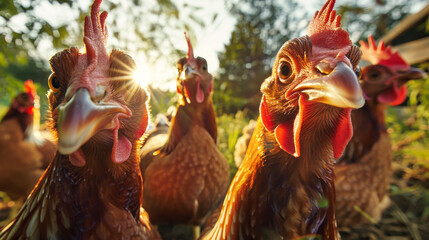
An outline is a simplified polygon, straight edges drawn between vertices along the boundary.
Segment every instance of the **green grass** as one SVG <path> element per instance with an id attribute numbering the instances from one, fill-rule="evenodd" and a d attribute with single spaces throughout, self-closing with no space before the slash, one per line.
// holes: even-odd
<path id="1" fill-rule="evenodd" d="M 2 105 L 0 105 L 0 114 L 1 118 L 0 116 L 1 119 L 6 113 L 8 109 L 8 106 Z"/>
<path id="2" fill-rule="evenodd" d="M 230 177 L 231 181 L 237 170 L 234 161 L 234 151 L 237 140 L 242 134 L 242 130 L 244 126 L 248 124 L 249 120 L 245 111 L 238 111 L 235 115 L 231 115 L 223 114 L 217 118 L 218 132 L 218 145 L 220 151 L 228 161 L 231 170 Z"/>

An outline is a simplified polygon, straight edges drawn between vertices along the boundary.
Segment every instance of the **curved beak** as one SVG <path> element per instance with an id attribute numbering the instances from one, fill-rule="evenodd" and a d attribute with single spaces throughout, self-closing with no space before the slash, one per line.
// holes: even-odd
<path id="1" fill-rule="evenodd" d="M 182 72 L 179 79 L 182 81 L 185 81 L 191 78 L 195 75 L 198 75 L 198 72 L 193 68 L 191 64 L 187 64 L 185 67 L 185 68 Z"/>
<path id="2" fill-rule="evenodd" d="M 126 113 L 125 109 L 118 105 L 106 104 L 97 104 L 92 101 L 89 91 L 84 88 L 80 88 L 75 93 L 71 99 L 64 105 L 59 107 L 58 128 L 58 148 L 60 153 L 65 155 L 70 154 L 76 151 L 100 130 L 113 128 L 115 123 L 113 121 L 114 117 L 119 113 Z"/>
<path id="3" fill-rule="evenodd" d="M 309 96 L 307 100 L 314 101 L 341 108 L 351 108 L 353 109 L 362 107 L 365 101 L 364 100 L 362 90 L 357 77 L 353 70 L 343 62 L 339 62 L 333 70 L 327 75 L 320 77 L 303 81 L 286 93 L 286 98 L 291 99 L 298 93 L 303 93 Z"/>
<path id="4" fill-rule="evenodd" d="M 201 87 L 202 87 L 201 80 L 204 79 L 204 78 L 193 65 L 192 63 L 187 63 L 179 78 L 181 82 L 182 87 L 184 91 L 184 96 L 187 102 L 190 103 L 192 102 L 194 98 L 197 103 L 202 103 L 206 97 L 204 91 Z M 195 92 L 191 92 L 189 87 L 191 86 L 188 84 L 195 84 Z M 191 79 L 195 79 L 195 83 L 191 83 Z M 193 97 L 191 97 L 191 93 L 192 94 L 196 95 Z"/>
<path id="5" fill-rule="evenodd" d="M 408 71 L 399 73 L 400 75 L 397 80 L 398 80 L 399 85 L 400 85 L 404 84 L 410 80 L 414 80 L 426 78 L 427 74 L 423 71 L 417 68 L 415 68 L 411 67 Z"/>

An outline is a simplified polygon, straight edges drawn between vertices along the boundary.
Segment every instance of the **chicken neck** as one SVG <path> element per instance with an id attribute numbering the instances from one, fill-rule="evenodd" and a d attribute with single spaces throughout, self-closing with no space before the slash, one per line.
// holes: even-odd
<path id="1" fill-rule="evenodd" d="M 211 232 L 220 232 L 218 228 L 224 227 L 226 232 L 238 239 L 237 231 L 248 232 L 252 239 L 260 239 L 264 237 L 273 238 L 282 237 L 286 239 L 294 239 L 304 235 L 315 234 L 321 235 L 323 239 L 336 239 L 336 230 L 334 212 L 335 197 L 332 146 L 325 135 L 329 130 L 328 121 L 322 121 L 317 124 L 309 121 L 303 126 L 302 141 L 302 155 L 296 158 L 282 150 L 277 143 L 274 133 L 267 131 L 259 119 L 254 133 L 250 142 L 247 154 L 229 189 L 223 208 L 216 226 Z M 229 221 L 230 225 L 224 223 Z"/>
<path id="2" fill-rule="evenodd" d="M 60 226 L 56 230 L 58 236 L 80 236 L 92 233 L 100 222 L 104 215 L 109 214 L 109 209 L 108 205 L 112 205 L 119 209 L 123 209 L 132 214 L 135 220 L 139 221 L 140 208 L 142 189 L 142 178 L 138 167 L 136 142 L 134 143 L 133 150 L 129 159 L 121 164 L 113 164 L 109 155 L 111 151 L 104 149 L 109 143 L 97 143 L 91 141 L 82 147 L 87 163 L 84 167 L 76 167 L 71 164 L 67 155 L 62 155 L 57 152 L 55 157 L 29 197 L 16 219 L 9 227 L 18 224 L 14 229 L 21 228 L 29 224 L 43 235 L 52 230 L 55 225 Z M 38 212 L 46 213 L 40 215 L 40 220 L 34 222 L 34 218 L 38 216 Z M 56 219 L 55 223 L 51 222 Z"/>
<path id="3" fill-rule="evenodd" d="M 168 135 L 168 140 L 164 146 L 163 151 L 169 153 L 175 148 L 178 143 L 189 131 L 192 127 L 199 126 L 205 129 L 212 137 L 215 143 L 217 142 L 217 128 L 215 114 L 211 97 L 202 103 L 186 103 L 182 97 L 179 101 L 176 112 L 172 120 Z"/>

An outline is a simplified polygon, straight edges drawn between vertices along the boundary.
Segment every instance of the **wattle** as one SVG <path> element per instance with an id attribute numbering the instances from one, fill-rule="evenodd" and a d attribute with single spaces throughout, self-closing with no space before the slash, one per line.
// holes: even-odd
<path id="1" fill-rule="evenodd" d="M 407 90 L 405 85 L 400 88 L 399 88 L 395 85 L 392 86 L 392 87 L 384 91 L 380 94 L 378 95 L 377 100 L 382 103 L 387 103 L 393 106 L 401 104 L 406 98 L 407 94 Z"/>
<path id="2" fill-rule="evenodd" d="M 267 105 L 265 96 L 263 96 L 260 107 L 260 114 L 262 122 L 267 130 L 274 131 L 277 143 L 279 144 L 280 148 L 295 157 L 300 157 L 301 153 L 301 145 L 300 141 L 302 124 L 305 120 L 306 113 L 309 111 L 310 106 L 308 101 L 304 97 L 300 96 L 298 101 L 299 105 L 299 113 L 292 120 L 283 122 L 279 124 L 273 123 L 273 118 L 269 110 L 269 106 Z M 343 153 L 347 145 L 353 134 L 351 119 L 351 109 L 344 109 L 343 113 L 340 117 L 338 122 L 334 130 L 334 134 L 331 140 L 334 158 L 339 158 Z"/>

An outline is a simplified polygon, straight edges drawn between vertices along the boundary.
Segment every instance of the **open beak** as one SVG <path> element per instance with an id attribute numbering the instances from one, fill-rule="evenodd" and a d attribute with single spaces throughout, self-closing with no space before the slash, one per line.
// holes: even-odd
<path id="1" fill-rule="evenodd" d="M 343 62 L 339 62 L 333 70 L 329 74 L 313 79 L 305 80 L 286 93 L 286 99 L 293 99 L 297 93 L 303 93 L 308 95 L 308 101 L 314 101 L 341 108 L 351 108 L 353 109 L 362 107 L 364 104 L 363 94 L 356 75 L 352 69 Z"/>
<path id="2" fill-rule="evenodd" d="M 59 107 L 58 128 L 59 135 L 58 138 L 58 148 L 60 153 L 65 155 L 70 154 L 76 151 L 85 143 L 99 131 L 103 129 L 110 129 L 114 127 L 113 118 L 119 113 L 126 113 L 125 109 L 118 105 L 93 103 L 89 91 L 84 88 L 80 88 L 75 93 L 73 97 L 64 105 Z"/>

